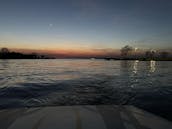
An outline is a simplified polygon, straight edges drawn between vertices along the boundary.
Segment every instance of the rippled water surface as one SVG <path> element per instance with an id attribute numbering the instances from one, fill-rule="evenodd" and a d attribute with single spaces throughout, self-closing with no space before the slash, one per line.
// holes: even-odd
<path id="1" fill-rule="evenodd" d="M 168 118 L 172 120 L 172 67 L 172 62 L 167 62 L 163 61 L 159 62 L 151 61 L 115 61 L 93 60 L 85 60 L 73 59 L 64 60 L 60 59 L 58 60 L 0 60 L 0 108 L 5 108 L 38 106 L 61 105 L 73 105 L 118 104 L 130 104 L 144 109 Z"/>

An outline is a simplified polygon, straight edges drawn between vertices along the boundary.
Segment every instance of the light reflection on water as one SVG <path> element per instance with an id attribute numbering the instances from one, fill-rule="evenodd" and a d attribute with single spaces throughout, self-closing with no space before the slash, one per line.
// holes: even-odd
<path id="1" fill-rule="evenodd" d="M 139 61 L 137 59 L 135 62 L 134 60 L 133 68 L 133 72 L 136 74 L 138 70 L 138 65 Z"/>
<path id="2" fill-rule="evenodd" d="M 0 72 L 1 78 L 0 82 L 1 84 L 4 80 L 4 83 L 9 83 L 9 82 L 13 84 L 13 86 L 14 86 L 21 83 L 19 82 L 34 83 L 49 83 L 66 80 L 74 80 L 87 78 L 101 79 L 101 77 L 109 77 L 113 80 L 118 77 L 123 78 L 132 76 L 132 80 L 133 79 L 143 76 L 151 75 L 151 77 L 156 79 L 155 75 L 159 74 L 165 77 L 164 70 L 171 71 L 171 62 L 158 62 L 157 66 L 155 61 L 146 62 L 148 61 L 137 61 L 139 60 L 133 61 L 115 61 L 93 60 L 1 60 L 0 63 Z M 5 87 L 6 86 L 11 87 L 11 85 L 9 85 L 3 84 L 5 85 L 1 85 L 1 87 Z M 161 66 L 166 65 L 165 68 Z M 134 73 L 135 75 L 132 74 Z"/>
<path id="3" fill-rule="evenodd" d="M 142 107 L 144 108 L 151 107 L 150 109 L 155 106 L 158 107 L 166 106 L 172 108 L 172 90 L 171 86 L 172 82 L 171 80 L 172 74 L 172 62 L 146 61 L 115 61 L 93 60 L 81 60 L 77 59 L 73 60 L 72 59 L 68 60 L 58 59 L 60 60 L 0 60 L 0 107 L 5 108 L 12 107 L 35 106 L 60 105 L 71 105 L 94 104 L 130 104 Z"/>
<path id="4" fill-rule="evenodd" d="M 149 72 L 151 73 L 155 72 L 156 68 L 156 61 L 152 60 L 150 61 Z M 133 63 L 133 73 L 135 73 L 135 75 L 138 71 L 139 60 L 135 60 Z"/>
<path id="5" fill-rule="evenodd" d="M 155 72 L 156 68 L 156 61 L 151 60 L 150 63 L 150 72 Z"/>

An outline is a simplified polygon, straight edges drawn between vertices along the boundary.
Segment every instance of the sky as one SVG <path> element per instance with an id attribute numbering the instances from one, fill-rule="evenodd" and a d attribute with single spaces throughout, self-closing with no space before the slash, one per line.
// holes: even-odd
<path id="1" fill-rule="evenodd" d="M 172 49 L 172 0 L 0 0 L 0 47 L 7 47 L 12 49 L 31 50 L 41 50 L 54 53 L 79 53 L 77 54 L 86 53 L 105 53 L 115 51 L 126 45 L 131 45 L 131 46 L 143 49 L 147 48 L 162 49 Z"/>

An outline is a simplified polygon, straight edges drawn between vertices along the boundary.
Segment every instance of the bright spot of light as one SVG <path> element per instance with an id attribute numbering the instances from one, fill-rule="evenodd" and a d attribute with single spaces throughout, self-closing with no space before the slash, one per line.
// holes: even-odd
<path id="1" fill-rule="evenodd" d="M 133 49 L 136 51 L 134 52 L 136 52 L 138 48 Z"/>

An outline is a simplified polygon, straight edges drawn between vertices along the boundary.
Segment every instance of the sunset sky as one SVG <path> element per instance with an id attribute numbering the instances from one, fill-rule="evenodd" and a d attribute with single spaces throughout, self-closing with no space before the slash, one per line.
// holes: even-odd
<path id="1" fill-rule="evenodd" d="M 91 54 L 94 53 L 100 54 L 107 53 L 111 53 L 113 49 L 115 50 L 119 49 L 123 46 L 128 44 L 134 47 L 143 48 L 168 49 L 172 49 L 172 0 L 0 0 L 0 47 L 6 47 L 18 50 L 18 49 L 27 51 L 27 49 L 32 50 L 41 50 L 46 52 L 57 53 L 59 52 L 64 53 L 76 53 L 80 54 L 87 53 Z"/>

